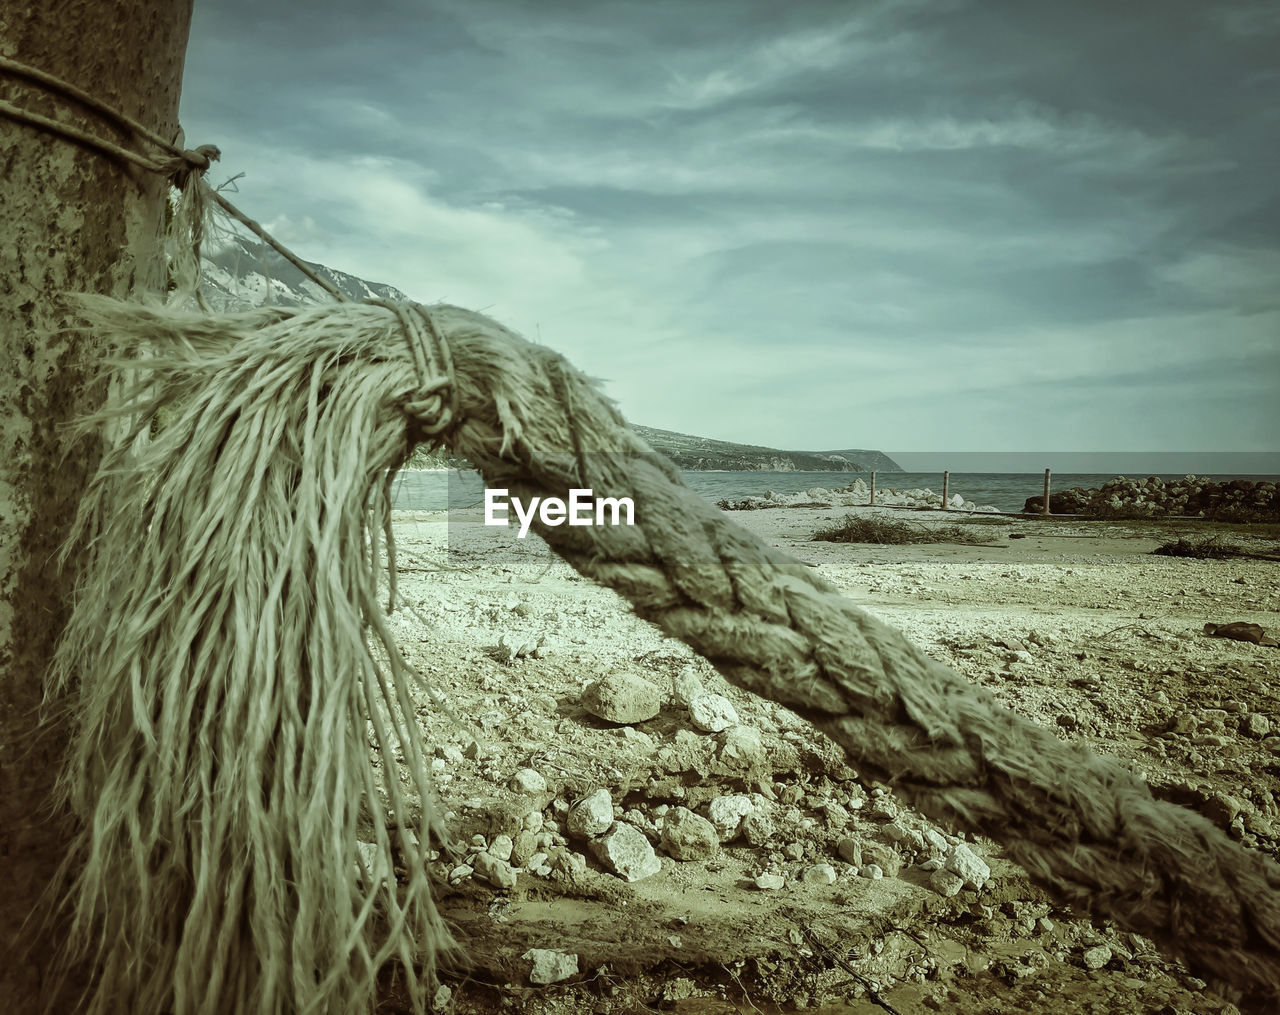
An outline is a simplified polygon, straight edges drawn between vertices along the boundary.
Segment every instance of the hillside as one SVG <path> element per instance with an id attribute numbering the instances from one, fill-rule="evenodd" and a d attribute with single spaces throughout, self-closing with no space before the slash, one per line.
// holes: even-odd
<path id="1" fill-rule="evenodd" d="M 851 449 L 829 452 L 793 451 L 721 441 L 633 424 L 633 429 L 653 448 L 665 455 L 681 468 L 692 471 L 824 471 L 837 472 L 902 471 L 898 465 L 880 451 Z"/>
<path id="2" fill-rule="evenodd" d="M 824 452 L 783 450 L 710 439 L 637 425 L 633 428 L 652 447 L 668 457 L 680 468 L 693 471 L 759 471 L 900 472 L 902 468 L 880 451 L 857 449 Z M 242 311 L 263 305 L 296 306 L 326 302 L 329 298 L 319 287 L 272 250 L 238 237 L 211 254 L 206 253 L 202 276 L 205 298 L 216 311 Z M 332 283 L 345 295 L 354 300 L 377 298 L 403 301 L 411 298 L 394 287 L 365 280 L 314 262 L 306 262 L 319 275 Z M 420 448 L 410 465 L 419 468 L 442 467 L 447 459 L 439 453 L 429 455 Z"/>

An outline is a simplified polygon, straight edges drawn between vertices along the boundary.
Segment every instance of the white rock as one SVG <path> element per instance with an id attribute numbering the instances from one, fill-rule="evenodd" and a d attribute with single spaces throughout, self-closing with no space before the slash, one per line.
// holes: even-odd
<path id="1" fill-rule="evenodd" d="M 730 842 L 738 833 L 743 819 L 754 811 L 754 805 L 748 796 L 741 794 L 731 794 L 713 799 L 708 806 L 708 816 L 722 842 Z"/>
<path id="2" fill-rule="evenodd" d="M 579 972 L 577 955 L 552 950 L 535 948 L 527 951 L 522 957 L 533 964 L 528 978 L 531 984 L 543 985 L 562 981 Z"/>
<path id="3" fill-rule="evenodd" d="M 868 864 L 860 869 L 860 875 L 865 878 L 872 880 L 879 880 L 884 878 L 884 871 L 878 864 Z"/>
<path id="4" fill-rule="evenodd" d="M 510 861 L 514 847 L 514 841 L 510 836 L 504 835 L 499 835 L 494 838 L 487 851 L 491 856 L 504 861 Z"/>
<path id="5" fill-rule="evenodd" d="M 634 882 L 661 872 L 661 863 L 648 839 L 640 830 L 625 822 L 617 822 L 610 831 L 591 842 L 590 848 L 602 865 L 628 882 Z"/>
<path id="6" fill-rule="evenodd" d="M 1114 957 L 1111 949 L 1102 944 L 1085 950 L 1082 955 L 1082 964 L 1086 970 L 1100 970 Z"/>
<path id="7" fill-rule="evenodd" d="M 543 793 L 549 788 L 544 776 L 532 769 L 526 768 L 516 772 L 510 781 L 510 788 L 517 792 L 529 794 Z"/>
<path id="8" fill-rule="evenodd" d="M 757 888 L 761 890 L 778 890 L 784 887 L 785 883 L 785 879 L 781 876 L 776 874 L 765 873 L 756 877 L 754 882 Z"/>
<path id="9" fill-rule="evenodd" d="M 893 842 L 899 842 L 908 834 L 906 829 L 896 822 L 889 822 L 883 826 L 882 831 L 889 840 Z"/>
<path id="10" fill-rule="evenodd" d="M 512 867 L 507 861 L 493 856 L 485 851 L 475 855 L 472 861 L 476 872 L 493 886 L 502 889 L 513 889 L 516 885 L 516 876 Z"/>
<path id="11" fill-rule="evenodd" d="M 930 878 L 930 885 L 941 895 L 945 897 L 951 897 L 957 894 L 964 886 L 964 882 L 962 878 L 946 870 L 938 869 L 933 872 Z"/>
<path id="12" fill-rule="evenodd" d="M 357 840 L 356 848 L 364 867 L 374 881 L 385 878 L 387 873 L 385 856 L 380 848 L 376 844 Z M 363 877 L 359 864 L 357 864 L 357 871 Z"/>
<path id="13" fill-rule="evenodd" d="M 837 852 L 844 861 L 854 866 L 861 866 L 863 860 L 860 840 L 847 836 L 840 839 L 837 844 Z"/>
<path id="14" fill-rule="evenodd" d="M 710 821 L 684 807 L 675 807 L 664 819 L 661 846 L 671 857 L 683 861 L 691 861 L 708 859 L 715 854 L 719 846 L 719 839 L 715 828 Z"/>
<path id="15" fill-rule="evenodd" d="M 923 831 L 923 836 L 927 846 L 939 852 L 946 852 L 948 844 L 943 834 L 934 829 L 930 828 Z"/>
<path id="16" fill-rule="evenodd" d="M 749 764 L 759 758 L 764 750 L 763 738 L 759 732 L 752 727 L 743 725 L 733 725 L 721 733 L 720 758 L 726 762 L 737 762 Z"/>
<path id="17" fill-rule="evenodd" d="M 754 846 L 762 846 L 768 843 L 776 833 L 775 824 L 769 814 L 763 811 L 754 811 L 744 817 L 739 828 L 739 832 L 748 843 Z"/>
<path id="18" fill-rule="evenodd" d="M 609 722 L 629 724 L 648 720 L 657 715 L 661 708 L 662 698 L 658 688 L 638 675 L 626 672 L 611 675 L 588 686 L 582 695 L 581 704 L 590 713 Z"/>
<path id="19" fill-rule="evenodd" d="M 802 879 L 807 883 L 829 885 L 834 883 L 837 877 L 836 871 L 830 864 L 822 863 L 808 867 L 803 873 Z"/>
<path id="20" fill-rule="evenodd" d="M 447 985 L 441 984 L 438 988 L 433 996 L 431 1007 L 432 1012 L 443 1013 L 449 1010 L 452 1000 L 452 993 L 451 988 Z"/>
<path id="21" fill-rule="evenodd" d="M 698 676 L 696 668 L 688 664 L 672 677 L 673 697 L 676 705 L 687 708 L 693 699 L 705 693 L 701 680 Z"/>
<path id="22" fill-rule="evenodd" d="M 718 694 L 703 694 L 692 699 L 689 704 L 690 717 L 693 725 L 706 732 L 718 733 L 738 723 L 739 719 L 735 708 L 727 698 Z"/>
<path id="23" fill-rule="evenodd" d="M 457 883 L 473 874 L 474 869 L 471 865 L 462 864 L 452 869 L 447 877 L 451 883 Z"/>
<path id="24" fill-rule="evenodd" d="M 947 856 L 943 869 L 960 877 L 968 889 L 979 890 L 991 876 L 990 867 L 964 843 L 957 843 Z"/>
<path id="25" fill-rule="evenodd" d="M 612 801 L 608 790 L 602 788 L 593 792 L 569 810 L 566 820 L 566 827 L 569 833 L 584 838 L 590 838 L 603 833 L 608 830 L 614 819 Z"/>

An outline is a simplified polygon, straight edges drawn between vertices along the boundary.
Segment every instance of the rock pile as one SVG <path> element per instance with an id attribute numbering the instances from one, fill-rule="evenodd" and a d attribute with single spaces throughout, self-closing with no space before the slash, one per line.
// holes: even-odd
<path id="1" fill-rule="evenodd" d="M 1050 512 L 1057 514 L 1079 514 L 1107 518 L 1136 517 L 1195 516 L 1226 521 L 1280 521 L 1280 490 L 1275 483 L 1238 480 L 1215 482 L 1206 478 L 1189 475 L 1180 480 L 1166 482 L 1156 477 L 1140 480 L 1117 477 L 1097 489 L 1072 488 L 1050 495 Z M 1024 507 L 1025 512 L 1039 513 L 1043 506 L 1043 496 L 1027 498 Z"/>
<path id="2" fill-rule="evenodd" d="M 815 488 L 790 494 L 767 490 L 763 496 L 750 496 L 736 500 L 723 499 L 716 505 L 723 510 L 754 510 L 783 507 L 849 507 L 870 505 L 870 487 L 860 478 L 845 487 L 835 489 Z M 880 487 L 876 493 L 876 505 L 890 507 L 939 508 L 942 496 L 929 488 L 905 490 Z M 996 513 L 1000 509 L 991 505 L 980 506 L 957 493 L 948 497 L 947 506 L 951 510 L 986 513 Z"/>

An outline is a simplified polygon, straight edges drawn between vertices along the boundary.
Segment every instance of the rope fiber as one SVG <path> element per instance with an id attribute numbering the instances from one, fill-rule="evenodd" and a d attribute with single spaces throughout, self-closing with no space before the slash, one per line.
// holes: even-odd
<path id="1" fill-rule="evenodd" d="M 332 356 L 334 336 L 344 335 L 348 369 L 381 377 L 384 393 L 362 408 L 370 431 L 380 435 L 426 406 L 407 428 L 436 429 L 451 449 L 477 466 L 489 485 L 509 488 L 514 497 L 568 497 L 571 488 L 589 484 L 598 496 L 631 497 L 635 506 L 635 526 L 536 526 L 543 538 L 578 571 L 619 592 L 644 619 L 701 652 L 734 684 L 795 710 L 839 743 L 862 774 L 891 783 L 897 796 L 937 822 L 992 838 L 1056 899 L 1147 936 L 1255 1012 L 1274 1011 L 1280 995 L 1280 866 L 1239 844 L 1198 813 L 1155 799 L 1146 783 L 1123 766 L 1019 716 L 856 606 L 800 562 L 768 546 L 689 490 L 672 464 L 648 448 L 589 380 L 551 350 L 527 342 L 481 314 L 450 306 L 432 306 L 425 318 L 437 340 L 416 351 L 404 323 L 415 315 L 396 306 L 353 304 L 209 318 L 96 299 L 84 307 L 95 328 L 119 341 L 183 350 L 184 390 L 218 389 L 220 374 L 248 346 L 272 363 Z M 68 651 L 102 650 L 94 639 L 134 624 L 130 599 L 79 599 Z M 313 486 L 289 455 L 270 457 L 280 434 L 257 423 L 261 463 L 244 489 L 280 490 L 285 481 Z M 166 490 L 182 470 L 152 462 L 139 489 L 160 490 L 182 512 L 182 491 Z M 343 543 L 325 548 L 340 559 L 367 556 L 365 534 L 347 525 Z M 137 501 L 112 502 L 105 477 L 96 510 L 106 519 L 140 510 Z M 310 657 L 318 689 L 346 686 L 320 653 Z M 126 842 L 100 864 L 126 879 L 133 861 Z M 80 735 L 112 756 L 128 751 L 88 723 Z M 194 433 L 169 449 L 180 464 L 190 457 L 187 446 L 210 447 L 193 418 Z M 427 356 L 452 357 L 452 380 L 447 395 Z M 129 362 L 161 378 L 173 368 L 162 355 Z M 385 474 L 350 460 L 370 496 Z M 77 799 L 91 798 L 96 789 L 88 770 L 71 779 Z M 258 675 L 276 696 L 292 693 L 269 668 Z M 124 682 L 148 663 L 133 658 L 111 670 Z M 316 399 L 317 387 L 277 390 L 279 398 Z M 363 954 L 406 954 L 411 947 L 369 944 Z M 311 522 L 307 506 L 288 507 L 295 525 Z M 127 687 L 103 686 L 92 694 L 114 701 Z M 362 592 L 365 622 L 384 632 Z M 91 568 L 122 566 L 120 555 Z M 171 551 L 185 561 L 186 547 L 174 542 Z M 159 568 L 165 581 L 179 559 Z M 252 796 L 257 783 L 237 789 Z"/>

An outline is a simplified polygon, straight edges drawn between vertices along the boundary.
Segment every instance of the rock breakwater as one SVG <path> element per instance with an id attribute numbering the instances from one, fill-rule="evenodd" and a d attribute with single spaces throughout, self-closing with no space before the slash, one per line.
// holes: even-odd
<path id="1" fill-rule="evenodd" d="M 1078 514 L 1107 518 L 1192 516 L 1224 521 L 1280 521 L 1280 488 L 1273 482 L 1257 482 L 1240 479 L 1216 482 L 1206 478 L 1189 475 L 1180 480 L 1165 481 L 1153 476 L 1145 479 L 1116 478 L 1095 489 L 1073 488 L 1049 495 L 1051 514 Z M 1038 514 L 1043 508 L 1043 496 L 1034 496 L 1026 499 L 1024 511 Z"/>
<path id="2" fill-rule="evenodd" d="M 769 489 L 763 496 L 750 496 L 736 500 L 722 499 L 716 505 L 722 510 L 754 510 L 785 507 L 844 507 L 865 506 L 870 503 L 870 487 L 860 478 L 847 486 L 835 489 L 815 488 L 794 493 L 778 493 Z M 942 496 L 929 488 L 906 490 L 879 487 L 876 492 L 875 506 L 920 508 L 941 508 Z M 978 505 L 956 493 L 948 497 L 947 506 L 948 510 L 985 513 L 998 513 L 998 508 L 991 505 Z"/>

